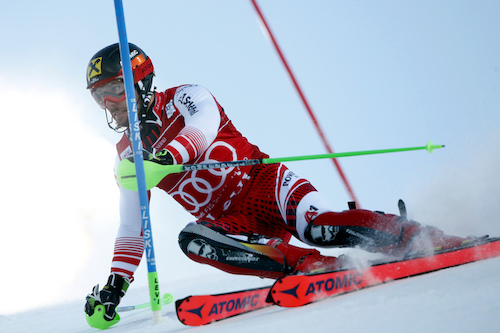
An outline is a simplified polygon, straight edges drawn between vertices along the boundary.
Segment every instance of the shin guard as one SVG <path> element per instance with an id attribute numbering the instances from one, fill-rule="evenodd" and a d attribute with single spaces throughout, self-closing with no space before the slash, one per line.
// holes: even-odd
<path id="1" fill-rule="evenodd" d="M 378 213 L 366 210 L 353 209 L 339 213 L 332 212 L 328 212 L 318 215 L 307 227 L 305 233 L 305 237 L 310 244 L 323 247 L 351 247 L 358 246 L 366 250 L 373 251 L 377 248 L 399 243 L 402 228 L 398 221 L 398 216 L 394 215 Z"/>
<path id="2" fill-rule="evenodd" d="M 207 264 L 232 274 L 249 275 L 260 276 L 258 277 L 276 279 L 285 275 L 285 262 L 283 254 L 278 250 L 272 246 L 263 244 L 257 244 L 241 241 L 222 234 L 200 224 L 191 223 L 184 228 L 179 235 L 179 244 L 184 253 L 191 259 L 197 262 Z"/>

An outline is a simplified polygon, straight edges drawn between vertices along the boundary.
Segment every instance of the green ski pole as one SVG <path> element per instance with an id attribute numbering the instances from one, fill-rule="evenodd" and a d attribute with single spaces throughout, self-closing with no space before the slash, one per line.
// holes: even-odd
<path id="1" fill-rule="evenodd" d="M 193 164 L 171 165 L 163 165 L 158 163 L 153 160 L 145 160 L 144 162 L 146 177 L 146 186 L 148 190 L 154 187 L 166 176 L 173 173 L 220 168 L 248 166 L 262 164 L 280 163 L 287 162 L 309 160 L 335 158 L 368 155 L 408 151 L 419 150 L 427 150 L 430 154 L 436 149 L 445 147 L 442 145 L 436 145 L 429 141 L 426 146 L 400 148 L 373 150 L 359 151 L 298 156 L 275 158 L 254 159 L 233 161 Z M 117 170 L 118 181 L 121 186 L 127 189 L 137 191 L 137 185 L 135 173 L 134 164 L 130 159 L 123 159 L 119 164 Z"/>
<path id="2" fill-rule="evenodd" d="M 151 302 L 146 302 L 148 303 L 144 303 L 136 305 L 118 307 L 116 310 L 118 312 L 123 312 L 135 310 L 149 307 L 151 306 Z M 173 303 L 174 299 L 173 295 L 169 293 L 167 293 L 163 295 L 162 299 L 162 303 L 166 305 L 169 304 Z"/>

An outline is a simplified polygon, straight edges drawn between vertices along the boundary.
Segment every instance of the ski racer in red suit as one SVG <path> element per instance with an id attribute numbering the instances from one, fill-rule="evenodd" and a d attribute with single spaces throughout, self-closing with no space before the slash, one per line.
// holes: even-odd
<path id="1" fill-rule="evenodd" d="M 301 274 L 342 268 L 345 260 L 321 255 L 318 250 L 296 247 L 288 243 L 292 236 L 307 244 L 319 247 L 357 247 L 394 256 L 403 256 L 409 252 L 457 246 L 470 239 L 444 235 L 439 229 L 421 225 L 402 216 L 357 209 L 334 213 L 329 204 L 307 180 L 297 175 L 282 164 L 261 165 L 185 172 L 166 176 L 158 185 L 194 216 L 194 221 L 188 224 L 179 234 L 179 244 L 185 254 L 192 260 L 210 265 L 233 274 L 243 274 L 275 279 L 288 274 Z M 265 158 L 269 156 L 253 145 L 237 130 L 220 105 L 207 89 L 198 85 L 184 85 L 159 92 L 153 86 L 153 63 L 139 47 L 130 43 L 130 60 L 132 64 L 144 149 L 156 162 L 164 164 L 183 164 Z M 141 260 L 144 250 L 138 193 L 120 187 L 120 226 L 116 238 L 111 273 L 105 287 L 100 292 L 97 286 L 88 296 L 85 311 L 92 317 L 96 304 L 104 304 L 106 311 L 104 319 L 113 320 L 116 307 L 125 293 Z M 110 128 L 125 132 L 117 145 L 117 163 L 132 154 L 129 137 L 128 118 L 118 43 L 102 49 L 92 57 L 87 70 L 87 86 L 96 102 L 105 110 Z"/>

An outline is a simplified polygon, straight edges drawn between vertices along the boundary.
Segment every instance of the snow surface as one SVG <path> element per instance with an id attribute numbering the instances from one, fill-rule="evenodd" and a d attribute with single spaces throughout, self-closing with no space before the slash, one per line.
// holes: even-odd
<path id="1" fill-rule="evenodd" d="M 290 309 L 273 306 L 197 328 L 185 326 L 178 321 L 173 304 L 163 306 L 163 322 L 153 326 L 150 310 L 145 309 L 122 313 L 120 322 L 107 331 L 114 332 L 291 332 L 382 332 L 386 333 L 437 332 L 500 332 L 500 301 L 498 297 L 500 289 L 500 257 L 482 261 L 397 281 L 328 299 L 299 308 Z M 83 310 L 83 300 L 9 315 L 0 316 L 0 332 L 95 332 L 100 331 L 87 326 Z M 233 276 L 217 271 L 168 283 L 176 299 L 194 294 L 217 293 L 271 284 L 271 280 L 240 276 Z M 147 287 L 131 288 L 122 302 L 121 306 L 144 303 L 148 300 Z"/>

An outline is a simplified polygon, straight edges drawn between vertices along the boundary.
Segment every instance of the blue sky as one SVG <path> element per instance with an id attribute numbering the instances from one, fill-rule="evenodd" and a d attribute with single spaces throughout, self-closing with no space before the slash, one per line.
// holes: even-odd
<path id="1" fill-rule="evenodd" d="M 259 1 L 260 6 L 335 152 L 425 145 L 429 140 L 447 146 L 433 153 L 417 152 L 347 158 L 339 161 L 363 208 L 396 213 L 398 198 L 406 199 L 410 217 L 457 234 L 500 234 L 496 209 L 500 192 L 500 155 L 498 127 L 500 120 L 500 30 L 499 1 Z M 105 283 L 118 219 L 117 193 L 112 174 L 115 141 L 121 137 L 108 129 L 103 115 L 84 87 L 87 62 L 96 51 L 118 40 L 113 1 L 50 1 L 9 2 L 0 13 L 2 60 L 0 64 L 0 91 L 3 103 L 3 187 L 1 252 L 11 274 L 0 277 L 10 284 L 29 282 L 35 274 L 55 293 L 44 299 L 50 303 L 83 296 L 95 282 Z M 124 1 L 129 40 L 143 48 L 153 61 L 157 76 L 155 83 L 159 90 L 186 83 L 197 83 L 208 87 L 240 131 L 272 157 L 314 154 L 326 152 L 273 47 L 262 31 L 250 0 Z M 170 253 L 175 263 L 187 261 L 176 247 L 177 232 L 192 219 L 159 191 L 153 199 L 153 231 L 170 240 L 156 241 L 159 253 Z M 288 163 L 289 167 L 312 182 L 338 210 L 346 209 L 349 197 L 330 160 Z M 25 303 L 0 308 L 0 313 L 26 308 Z M 40 287 L 28 291 L 34 295 L 48 290 Z"/>

